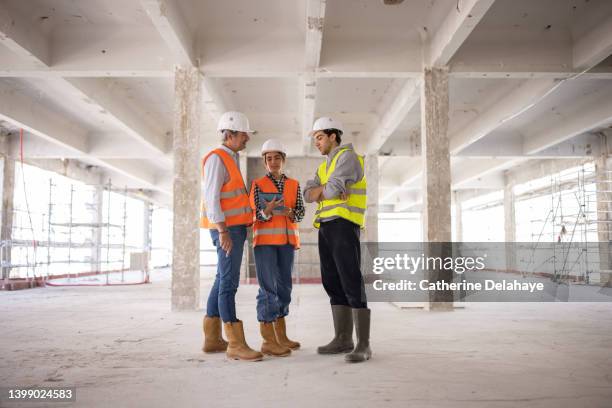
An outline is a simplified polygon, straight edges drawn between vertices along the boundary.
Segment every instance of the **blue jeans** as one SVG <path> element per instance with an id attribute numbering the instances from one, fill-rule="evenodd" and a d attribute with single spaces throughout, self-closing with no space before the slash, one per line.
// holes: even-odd
<path id="1" fill-rule="evenodd" d="M 231 238 L 233 242 L 233 246 L 229 256 L 226 256 L 226 252 L 220 247 L 219 234 L 217 230 L 211 229 L 210 232 L 213 243 L 217 250 L 217 271 L 214 283 L 210 291 L 207 303 L 207 309 L 206 314 L 211 317 L 220 317 L 225 322 L 234 322 L 238 321 L 236 316 L 235 301 L 235 297 L 239 284 L 240 271 L 244 245 L 246 238 L 247 229 L 244 225 L 228 227 Z"/>
<path id="2" fill-rule="evenodd" d="M 289 305 L 291 301 L 292 281 L 292 274 L 295 250 L 293 245 L 260 245 L 255 247 L 254 250 L 257 277 L 260 288 L 257 297 L 257 317 L 259 322 L 272 322 L 280 317 L 285 317 L 289 311 Z"/>

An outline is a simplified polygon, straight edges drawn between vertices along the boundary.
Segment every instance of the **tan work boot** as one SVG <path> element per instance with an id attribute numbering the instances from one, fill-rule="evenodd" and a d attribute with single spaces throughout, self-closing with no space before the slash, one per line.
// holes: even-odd
<path id="1" fill-rule="evenodd" d="M 204 343 L 202 349 L 206 353 L 225 352 L 229 344 L 222 338 L 221 321 L 220 317 L 211 317 L 205 316 L 203 320 Z"/>
<path id="2" fill-rule="evenodd" d="M 288 338 L 286 332 L 286 323 L 284 317 L 279 317 L 274 323 L 274 329 L 277 341 L 281 345 L 293 350 L 299 349 L 301 345 L 299 342 L 293 341 Z"/>
<path id="3" fill-rule="evenodd" d="M 275 335 L 274 328 L 272 323 L 260 322 L 260 330 L 263 341 L 261 348 L 261 352 L 265 354 L 274 356 L 281 357 L 287 356 L 291 354 L 291 350 L 287 347 L 283 346 L 278 343 Z"/>
<path id="4" fill-rule="evenodd" d="M 259 361 L 263 359 L 263 354 L 252 349 L 247 345 L 244 334 L 243 327 L 243 322 L 239 320 L 236 322 L 225 322 L 224 325 L 225 332 L 229 342 L 226 352 L 227 357 L 237 360 L 254 361 Z"/>

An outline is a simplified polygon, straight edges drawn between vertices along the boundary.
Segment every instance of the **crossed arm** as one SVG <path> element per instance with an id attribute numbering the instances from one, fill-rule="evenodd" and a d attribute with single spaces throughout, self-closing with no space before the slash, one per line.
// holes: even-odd
<path id="1" fill-rule="evenodd" d="M 355 154 L 345 154 L 341 155 L 338 159 L 335 170 L 329 178 L 326 184 L 322 184 L 316 172 L 314 179 L 307 181 L 304 191 L 304 197 L 306 202 L 319 202 L 325 199 L 332 199 L 337 198 L 345 200 L 347 195 L 346 190 L 346 186 L 350 185 L 355 183 L 363 177 L 363 172 L 359 160 Z"/>

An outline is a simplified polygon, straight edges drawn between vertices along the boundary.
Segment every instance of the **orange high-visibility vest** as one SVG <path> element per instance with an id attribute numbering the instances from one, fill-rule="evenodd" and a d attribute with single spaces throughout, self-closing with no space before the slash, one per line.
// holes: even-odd
<path id="1" fill-rule="evenodd" d="M 204 177 L 204 168 L 206 161 L 212 154 L 216 154 L 221 158 L 224 165 L 229 174 L 229 181 L 222 186 L 220 196 L 220 205 L 225 217 L 225 225 L 229 227 L 237 225 L 251 225 L 253 216 L 251 207 L 249 203 L 249 199 L 243 179 L 239 169 L 237 165 L 227 152 L 219 148 L 208 153 L 202 161 L 202 177 Z M 201 207 L 200 228 L 215 229 L 214 225 L 208 219 L 206 213 L 206 204 L 202 196 Z"/>
<path id="2" fill-rule="evenodd" d="M 291 218 L 283 215 L 279 212 L 273 210 L 272 217 L 269 221 L 264 222 L 258 221 L 254 216 L 253 233 L 253 243 L 254 247 L 260 245 L 282 245 L 289 244 L 298 249 L 300 244 L 298 224 L 292 221 Z M 260 192 L 265 193 L 279 193 L 275 184 L 269 177 L 265 176 L 261 178 L 253 181 L 249 197 L 251 205 L 254 211 L 258 211 L 254 198 L 255 184 L 259 187 Z M 298 185 L 297 180 L 286 178 L 283 191 L 284 202 L 283 205 L 290 208 L 294 208 L 296 204 Z"/>

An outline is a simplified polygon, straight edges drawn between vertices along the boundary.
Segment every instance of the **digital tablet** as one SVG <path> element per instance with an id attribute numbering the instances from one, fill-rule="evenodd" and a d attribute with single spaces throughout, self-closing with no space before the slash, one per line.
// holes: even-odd
<path id="1" fill-rule="evenodd" d="M 260 192 L 259 195 L 260 199 L 264 201 L 266 204 L 274 200 L 274 199 L 278 200 L 283 199 L 283 195 L 280 193 L 266 193 Z M 277 210 L 283 210 L 287 207 L 283 206 L 278 206 L 273 209 Z"/>

